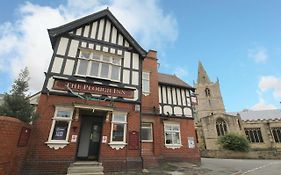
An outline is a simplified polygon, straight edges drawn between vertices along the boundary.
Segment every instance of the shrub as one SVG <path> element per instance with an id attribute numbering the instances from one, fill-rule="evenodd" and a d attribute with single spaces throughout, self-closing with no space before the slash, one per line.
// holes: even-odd
<path id="1" fill-rule="evenodd" d="M 223 136 L 219 137 L 218 142 L 218 143 L 223 149 L 235 151 L 240 151 L 245 152 L 249 151 L 249 141 L 243 136 L 236 134 L 232 133 L 228 133 Z"/>

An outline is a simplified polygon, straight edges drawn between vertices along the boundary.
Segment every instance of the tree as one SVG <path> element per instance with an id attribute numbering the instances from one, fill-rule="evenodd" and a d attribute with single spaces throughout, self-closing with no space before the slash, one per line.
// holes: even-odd
<path id="1" fill-rule="evenodd" d="M 219 137 L 218 142 L 219 145 L 224 149 L 235 151 L 239 151 L 246 152 L 249 150 L 249 141 L 243 136 L 236 134 L 232 133 L 228 133 L 223 136 Z"/>
<path id="2" fill-rule="evenodd" d="M 20 120 L 27 123 L 34 120 L 37 116 L 34 108 L 30 103 L 28 96 L 26 96 L 26 94 L 28 90 L 29 72 L 27 68 L 24 68 L 20 73 L 18 77 L 14 82 L 12 86 L 12 88 L 9 94 L 5 93 L 3 100 L 3 104 L 0 107 L 0 115 L 1 115 L 18 118 Z"/>

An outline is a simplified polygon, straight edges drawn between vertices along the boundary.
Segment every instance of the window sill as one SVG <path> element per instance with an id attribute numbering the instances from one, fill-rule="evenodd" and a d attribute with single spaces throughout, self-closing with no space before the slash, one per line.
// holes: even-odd
<path id="1" fill-rule="evenodd" d="M 128 143 L 120 142 L 111 142 L 109 143 L 108 143 L 112 149 L 117 149 L 115 150 L 123 149 L 127 144 Z"/>
<path id="2" fill-rule="evenodd" d="M 143 95 L 146 96 L 150 95 L 150 92 L 142 92 Z"/>
<path id="3" fill-rule="evenodd" d="M 154 141 L 152 140 L 142 140 L 143 143 L 152 143 Z"/>
<path id="4" fill-rule="evenodd" d="M 49 148 L 51 148 L 57 150 L 61 148 L 63 148 L 69 144 L 69 142 L 65 141 L 47 141 L 49 142 L 45 142 Z"/>
<path id="5" fill-rule="evenodd" d="M 175 145 L 169 145 L 165 144 L 165 147 L 171 149 L 177 149 L 183 146 L 184 145 L 179 144 Z"/>

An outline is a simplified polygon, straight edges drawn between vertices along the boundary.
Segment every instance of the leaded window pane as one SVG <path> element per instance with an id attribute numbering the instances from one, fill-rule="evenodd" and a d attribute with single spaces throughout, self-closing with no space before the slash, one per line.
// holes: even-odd
<path id="1" fill-rule="evenodd" d="M 95 62 L 93 61 L 91 65 L 90 75 L 93 76 L 98 76 L 99 68 L 99 64 L 101 63 Z"/>
<path id="2" fill-rule="evenodd" d="M 109 70 L 109 64 L 103 63 L 101 63 L 102 67 L 101 68 L 101 72 L 100 76 L 104 78 L 108 78 Z"/>
<path id="3" fill-rule="evenodd" d="M 86 60 L 82 60 L 78 61 L 81 63 L 79 63 L 78 72 L 76 72 L 80 75 L 86 75 L 87 71 L 88 61 Z"/>
<path id="4" fill-rule="evenodd" d="M 116 66 L 112 66 L 111 77 L 111 79 L 115 80 L 119 80 L 120 74 L 119 76 L 120 72 L 120 67 Z"/>

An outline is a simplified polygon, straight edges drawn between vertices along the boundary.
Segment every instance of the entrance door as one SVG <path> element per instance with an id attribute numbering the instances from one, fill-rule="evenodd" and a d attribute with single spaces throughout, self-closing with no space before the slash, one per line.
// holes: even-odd
<path id="1" fill-rule="evenodd" d="M 102 126 L 102 117 L 88 117 L 84 116 L 86 117 L 82 117 L 82 121 L 80 133 L 79 145 L 78 149 L 77 158 L 81 160 L 98 160 L 100 145 L 101 136 Z"/>

